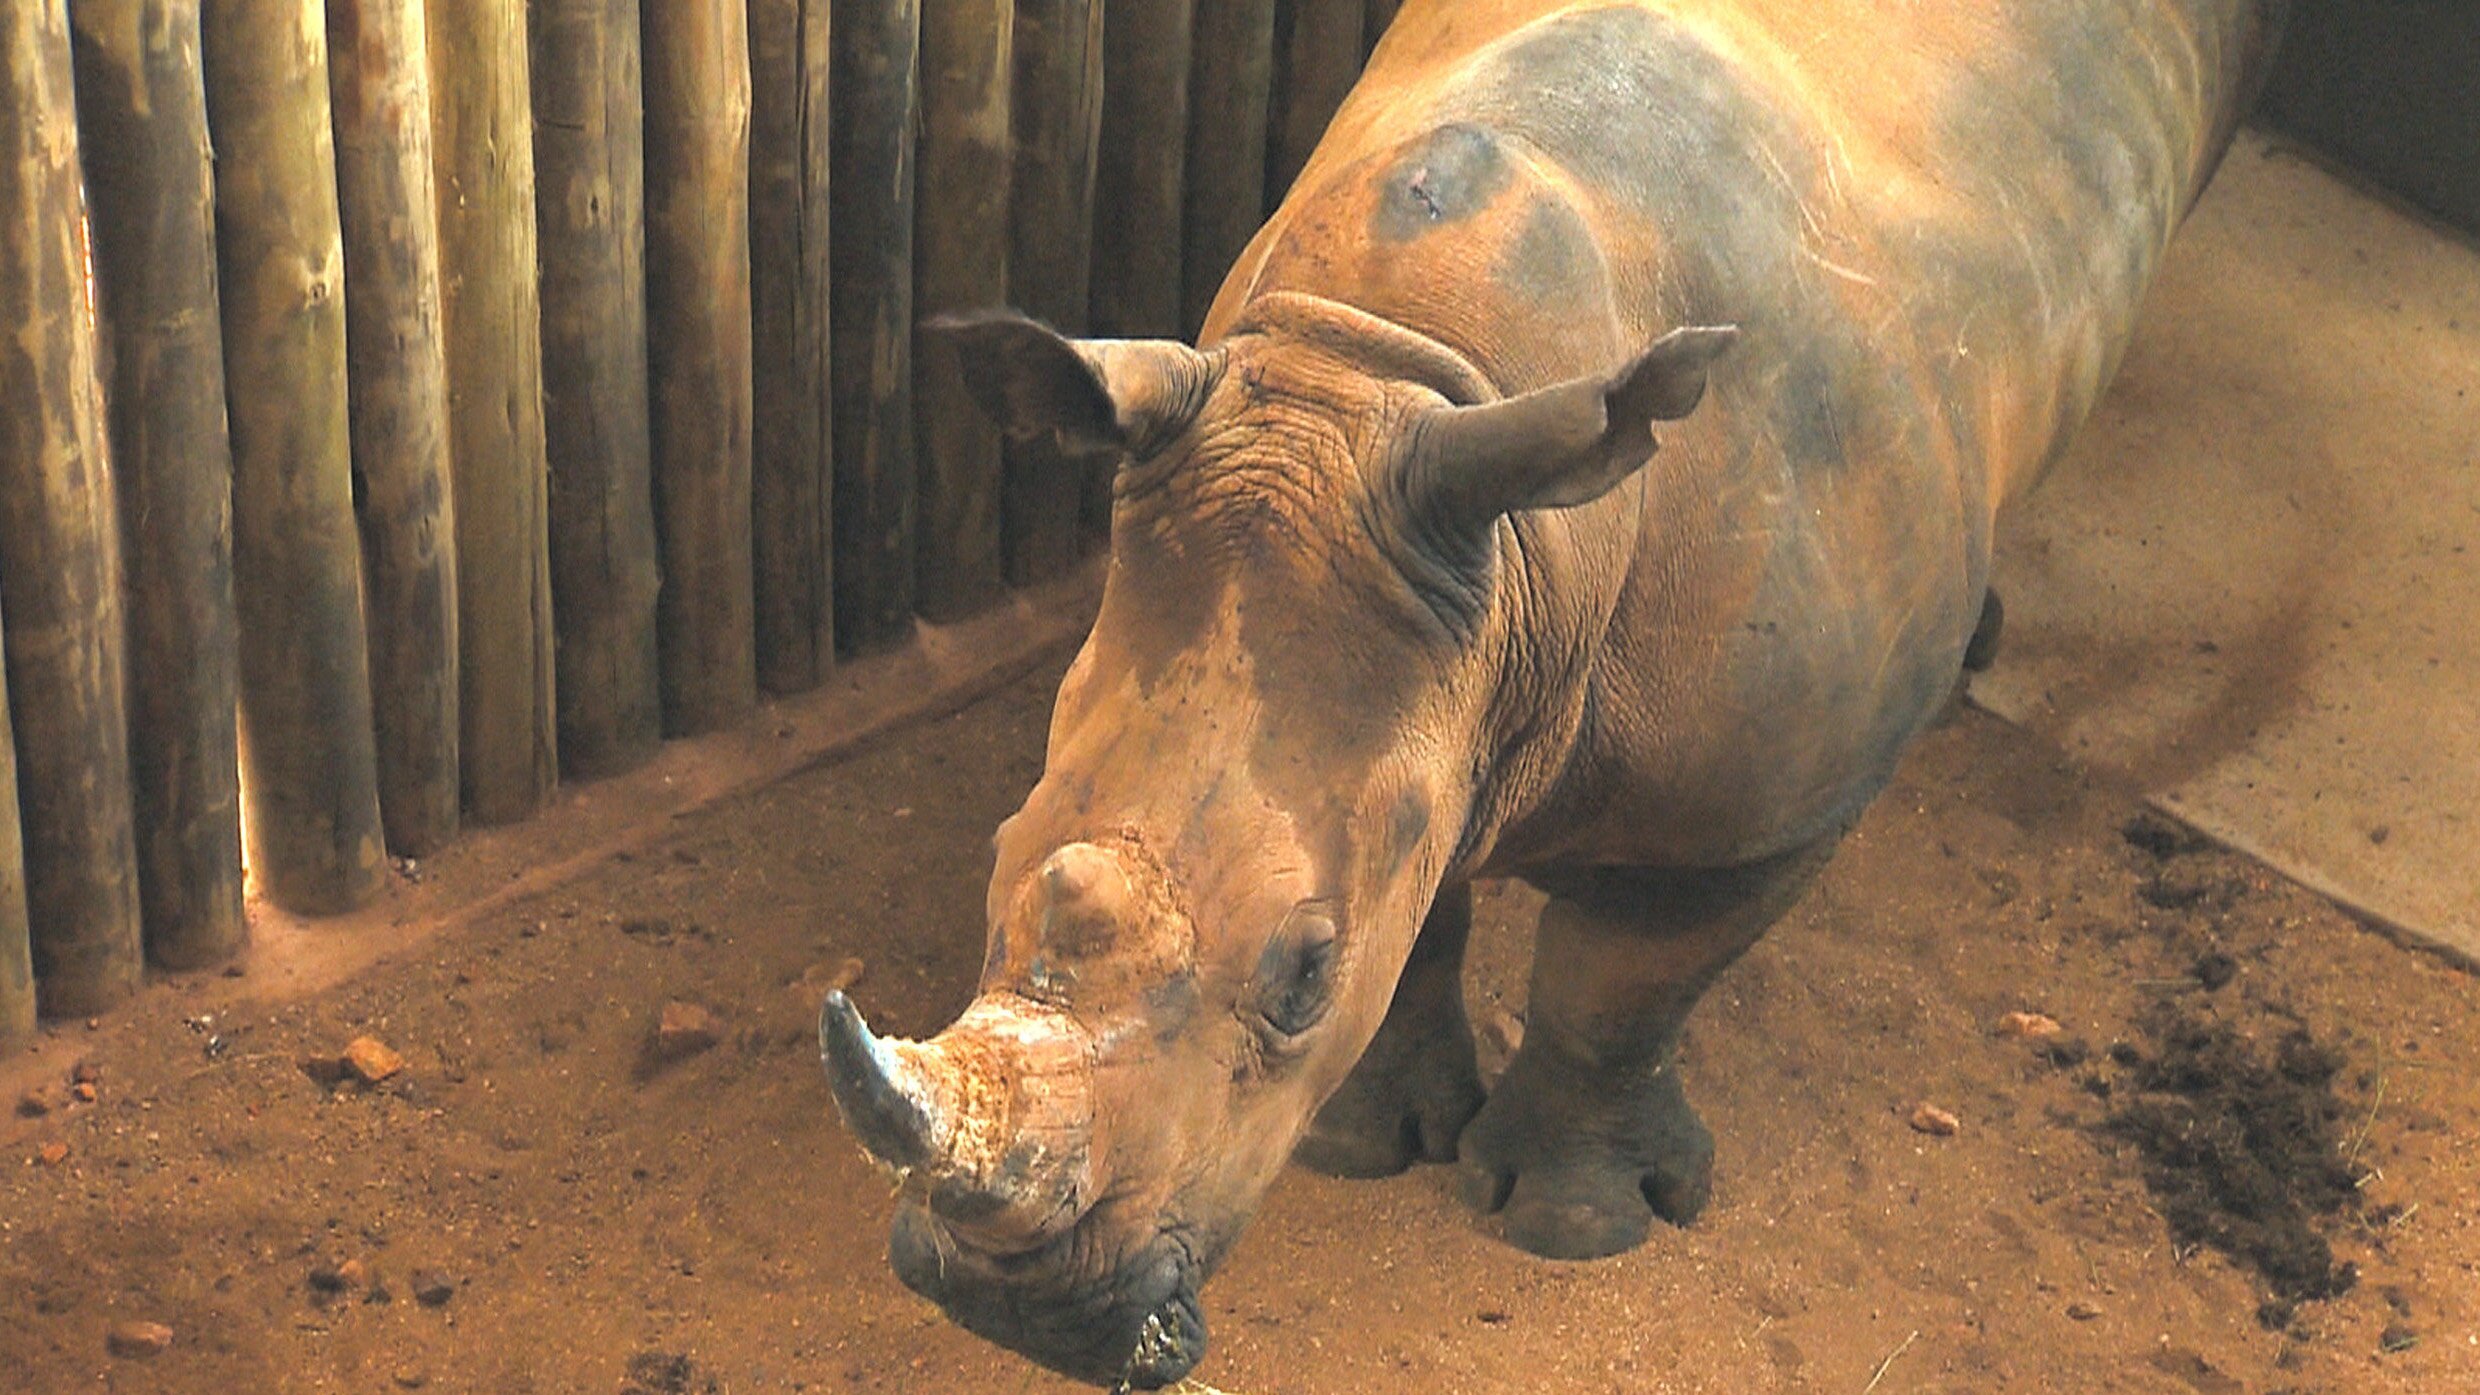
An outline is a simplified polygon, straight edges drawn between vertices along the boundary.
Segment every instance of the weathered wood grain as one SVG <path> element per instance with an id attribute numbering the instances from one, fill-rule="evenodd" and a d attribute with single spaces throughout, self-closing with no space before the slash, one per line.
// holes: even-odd
<path id="1" fill-rule="evenodd" d="M 453 840 L 460 826 L 457 581 L 435 184 L 429 115 L 431 108 L 424 6 L 390 0 L 327 0 L 331 90 L 344 257 L 352 455 L 359 496 L 380 808 L 388 846 L 403 856 L 425 856 Z"/>
<path id="2" fill-rule="evenodd" d="M 459 605 L 460 755 L 465 811 L 482 824 L 514 821 L 539 808 L 557 781 L 556 733 L 535 189 L 526 7 L 495 0 L 429 0 L 435 163 L 447 360 Z"/>
<path id="3" fill-rule="evenodd" d="M 831 542 L 832 467 L 826 374 L 830 288 L 830 228 L 831 16 L 828 0 L 749 0 L 752 97 L 750 218 L 753 361 L 752 536 L 758 681 L 769 693 L 794 693 L 815 686 L 832 669 L 834 645 Z"/>
<path id="4" fill-rule="evenodd" d="M 556 713 L 561 774 L 580 780 L 618 773 L 649 759 L 662 740 L 655 616 L 659 576 L 652 498 L 647 358 L 641 33 L 639 0 L 534 0 L 530 25 L 540 280 L 550 576 L 556 638 Z"/>
<path id="5" fill-rule="evenodd" d="M 915 487 L 912 370 L 915 121 L 918 112 L 919 0 L 835 0 L 833 27 L 835 113 L 830 180 L 837 199 L 831 228 L 832 312 L 830 339 L 834 465 L 833 595 L 838 642 L 849 653 L 886 647 L 912 632 L 914 585 Z"/>
<path id="6" fill-rule="evenodd" d="M 922 316 L 996 306 L 1006 298 L 1014 0 L 924 0 L 921 36 L 922 119 L 918 168 L 914 274 L 917 312 Z M 917 603 L 926 618 L 958 620 L 996 599 L 1003 588 L 1001 514 L 1002 455 L 998 430 L 974 405 L 949 355 L 917 355 L 913 362 L 919 521 L 916 560 Z"/>
<path id="7" fill-rule="evenodd" d="M 245 938 L 236 716 L 237 656 L 231 564 L 232 478 L 215 265 L 213 175 L 206 120 L 197 0 L 82 0 L 71 8 L 79 113 L 106 363 L 108 427 L 120 508 L 129 648 L 128 697 L 134 835 L 146 951 L 156 963 L 175 970 L 201 967 L 229 956 Z M 0 940 L 12 892 L 0 885 Z"/>
<path id="8" fill-rule="evenodd" d="M 656 612 L 665 730 L 677 736 L 736 726 L 755 709 L 755 677 L 751 519 L 751 328 L 749 210 L 750 69 L 746 10 L 735 0 L 660 4 L 645 9 L 645 109 L 648 324 L 655 509 L 663 579 Z"/>
<path id="9" fill-rule="evenodd" d="M 246 846 L 256 884 L 277 904 L 302 913 L 336 912 L 364 903 L 377 889 L 383 859 L 358 543 L 352 506 L 343 271 L 322 5 L 316 0 L 222 0 L 201 12 L 207 105 L 217 158 L 216 229 L 233 474 L 233 566 L 238 636 Z"/>

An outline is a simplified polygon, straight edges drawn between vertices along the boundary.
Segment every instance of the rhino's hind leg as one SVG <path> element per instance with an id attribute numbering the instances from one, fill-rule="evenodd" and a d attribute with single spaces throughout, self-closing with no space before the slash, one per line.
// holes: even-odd
<path id="1" fill-rule="evenodd" d="M 1471 922 L 1470 887 L 1460 884 L 1441 889 L 1420 933 L 1381 1028 L 1353 1072 L 1320 1111 L 1294 1154 L 1295 1160 L 1315 1170 L 1343 1177 L 1378 1177 L 1399 1173 L 1416 1161 L 1446 1162 L 1455 1159 L 1457 1137 L 1484 1102 L 1473 1042 L 1462 999 L 1461 970 Z"/>
<path id="2" fill-rule="evenodd" d="M 1687 1015 L 1710 982 L 1798 898 L 1830 855 L 1835 839 L 1742 868 L 1684 873 L 1615 869 L 1537 879 L 1551 895 L 1538 932 L 1526 1035 L 1498 1088 L 1459 1140 L 1466 1200 L 1480 1212 L 1501 1214 L 1507 1240 L 1545 1258 L 1584 1259 L 1619 1253 L 1644 1242 L 1655 1215 L 1682 1226 L 1699 1214 L 1709 1195 L 1714 1141 L 1683 1093 L 1672 1056 Z"/>

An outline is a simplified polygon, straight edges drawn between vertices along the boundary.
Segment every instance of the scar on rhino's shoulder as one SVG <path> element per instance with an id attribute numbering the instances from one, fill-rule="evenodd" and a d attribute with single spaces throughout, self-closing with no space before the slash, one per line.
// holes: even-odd
<path id="1" fill-rule="evenodd" d="M 1380 172 L 1370 231 L 1375 240 L 1389 244 L 1411 241 L 1440 226 L 1462 221 L 1487 206 L 1511 180 L 1509 161 L 1496 136 L 1482 126 L 1450 122 L 1410 141 Z"/>

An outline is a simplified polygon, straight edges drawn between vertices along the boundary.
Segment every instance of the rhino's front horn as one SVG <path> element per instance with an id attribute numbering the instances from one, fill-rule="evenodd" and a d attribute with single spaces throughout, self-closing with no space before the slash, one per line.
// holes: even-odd
<path id="1" fill-rule="evenodd" d="M 847 1124 L 872 1156 L 923 1184 L 927 1200 L 944 1218 L 995 1245 L 1028 1244 L 1078 1218 L 1095 1193 L 1091 1103 L 1092 1037 L 1067 1014 L 1000 993 L 977 999 L 956 1023 L 930 1042 L 879 1039 L 840 990 L 827 996 L 820 1025 L 824 1066 Z"/>
<path id="2" fill-rule="evenodd" d="M 940 1130 L 934 1120 L 935 1096 L 890 1045 L 876 1037 L 846 995 L 840 989 L 827 994 L 820 1021 L 820 1043 L 823 1062 L 840 1109 L 849 1127 L 869 1153 L 890 1167 L 910 1170 L 928 1161 Z"/>

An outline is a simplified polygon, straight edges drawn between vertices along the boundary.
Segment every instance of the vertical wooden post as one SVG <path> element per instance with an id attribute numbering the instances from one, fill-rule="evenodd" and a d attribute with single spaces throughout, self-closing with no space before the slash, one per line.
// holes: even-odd
<path id="1" fill-rule="evenodd" d="M 1006 298 L 1014 0 L 925 0 L 921 43 L 923 110 L 916 216 L 915 293 L 919 315 L 996 306 Z M 915 358 L 915 404 L 920 527 L 916 571 L 917 601 L 924 616 L 941 622 L 960 619 L 996 599 L 1003 587 L 1001 519 L 1002 456 L 998 431 L 975 406 L 948 354 Z"/>
<path id="2" fill-rule="evenodd" d="M 1225 0 L 1198 8 L 1191 75 L 1183 254 L 1183 333 L 1193 336 L 1201 326 L 1225 276 L 1265 217 L 1266 154 L 1274 30 L 1274 0 Z"/>
<path id="3" fill-rule="evenodd" d="M 460 756 L 465 810 L 483 824 L 523 818 L 544 802 L 556 780 L 556 732 L 540 343 L 540 316 L 526 7 L 501 0 L 428 0 L 434 155 L 447 363 L 458 591 Z"/>
<path id="4" fill-rule="evenodd" d="M 647 271 L 654 493 L 663 578 L 657 611 L 665 730 L 684 735 L 731 727 L 750 715 L 755 701 L 751 524 L 751 336 L 749 190 L 750 78 L 746 0 L 667 0 L 644 9 Z"/>
<path id="5" fill-rule="evenodd" d="M 37 996 L 33 973 L 23 870 L 21 832 L 14 737 L 8 711 L 4 666 L 0 666 L 0 1048 L 12 1045 L 32 1032 L 37 1022 Z"/>
<path id="6" fill-rule="evenodd" d="M 772 693 L 793 693 L 814 686 L 832 667 L 834 639 L 830 577 L 832 464 L 828 449 L 827 341 L 829 212 L 830 20 L 828 0 L 748 0 L 752 96 L 750 213 L 753 364 L 752 533 L 759 683 Z"/>
<path id="7" fill-rule="evenodd" d="M 1279 202 L 1301 170 L 1332 117 L 1358 77 L 1368 28 L 1364 0 L 1285 0 L 1291 17 L 1288 31 L 1280 28 L 1267 194 L 1270 203 Z"/>
<path id="8" fill-rule="evenodd" d="M 655 618 L 659 580 L 651 491 L 644 257 L 644 171 L 639 0 L 535 0 L 529 17 L 534 112 L 551 581 L 557 642 L 557 730 L 561 772 L 582 779 L 617 773 L 650 758 L 662 739 Z"/>
<path id="9" fill-rule="evenodd" d="M 135 991 L 141 971 L 139 903 L 131 824 L 117 523 L 106 453 L 95 322 L 87 292 L 87 226 L 79 179 L 70 34 L 62 5 L 10 5 L 0 19 L 0 323 L 8 346 L 0 352 L 0 612 L 5 612 L 6 681 L 13 701 L 32 953 L 44 1006 L 53 1013 L 93 1012 Z"/>
<path id="10" fill-rule="evenodd" d="M 803 308 L 815 326 L 816 356 L 801 389 L 816 405 L 815 466 L 818 563 L 813 611 L 813 655 L 821 679 L 832 669 L 838 646 L 834 586 L 835 476 L 832 365 L 833 300 L 832 179 L 834 112 L 833 0 L 804 0 L 801 42 L 803 81 L 809 93 L 800 151 L 806 207 L 802 245 Z"/>
<path id="11" fill-rule="evenodd" d="M 120 510 L 131 657 L 128 690 L 134 831 L 146 949 L 153 962 L 175 970 L 201 967 L 229 956 L 244 940 L 236 722 L 236 656 L 230 545 L 232 479 L 214 256 L 212 175 L 205 114 L 197 0 L 81 0 L 72 7 L 80 136 L 92 212 L 95 271 L 111 376 L 106 399 Z M 0 868 L 0 941 L 5 941 L 9 896 L 23 897 Z M 18 856 L 11 830 L 0 858 Z"/>
<path id="12" fill-rule="evenodd" d="M 448 448 L 448 413 L 424 7 L 404 0 L 328 0 L 329 63 L 344 260 L 352 459 L 358 482 L 380 809 L 388 846 L 403 856 L 425 856 L 457 836 L 460 798 L 455 520 Z"/>
<path id="13" fill-rule="evenodd" d="M 1096 333 L 1119 337 L 1177 335 L 1182 322 L 1181 232 L 1194 0 L 1153 0 L 1112 5 L 1106 10 L 1104 111 L 1097 172 L 1097 207 L 1108 212 L 1096 219 L 1090 316 Z"/>
<path id="14" fill-rule="evenodd" d="M 201 12 L 207 104 L 217 161 L 217 232 L 234 483 L 233 544 L 247 844 L 253 872 L 267 896 L 288 909 L 315 914 L 351 908 L 376 892 L 382 859 L 359 557 L 352 507 L 342 264 L 321 0 L 219 0 Z"/>
<path id="15" fill-rule="evenodd" d="M 838 641 L 853 652 L 883 647 L 911 633 L 914 589 L 915 493 L 912 366 L 915 121 L 918 113 L 919 0 L 836 0 L 833 25 L 835 114 L 832 132 L 831 186 L 839 198 L 832 225 L 832 317 L 830 339 L 834 457 L 833 597 Z"/>
<path id="16" fill-rule="evenodd" d="M 1400 9 L 1402 0 L 1365 0 L 1366 6 L 1363 51 L 1364 65 L 1368 55 L 1375 50 L 1385 31 L 1392 23 Z"/>
<path id="17" fill-rule="evenodd" d="M 1083 333 L 1087 318 L 1094 211 L 1094 167 L 1101 123 L 1104 7 L 1102 0 L 1019 0 L 1016 13 L 1012 116 L 1015 156 L 1011 180 L 1009 262 L 1010 297 L 1019 308 L 1069 333 Z M 1008 580 L 1023 586 L 1056 575 L 1073 563 L 1078 549 L 1079 470 L 1048 441 L 1009 442 L 1006 448 L 1002 519 Z"/>

